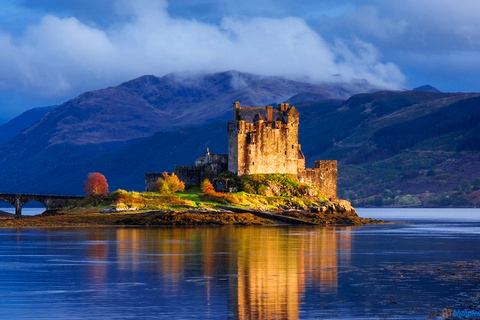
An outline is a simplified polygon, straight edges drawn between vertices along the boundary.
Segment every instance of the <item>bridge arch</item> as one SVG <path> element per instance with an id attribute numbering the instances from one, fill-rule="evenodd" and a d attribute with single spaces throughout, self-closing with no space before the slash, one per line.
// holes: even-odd
<path id="1" fill-rule="evenodd" d="M 53 209 L 66 206 L 70 202 L 84 197 L 76 196 L 68 196 L 50 195 L 28 194 L 10 194 L 0 193 L 0 200 L 8 203 L 15 207 L 15 214 L 17 217 L 21 216 L 21 212 L 24 205 L 29 202 L 34 201 L 39 202 L 45 206 L 46 210 Z"/>
<path id="2" fill-rule="evenodd" d="M 32 213 L 33 211 L 33 215 L 40 214 L 46 211 L 48 209 L 47 208 L 44 203 L 34 200 L 32 200 L 25 203 L 22 208 L 22 215 L 32 215 L 31 211 Z M 30 214 L 25 213 L 25 211 L 30 211 Z"/>

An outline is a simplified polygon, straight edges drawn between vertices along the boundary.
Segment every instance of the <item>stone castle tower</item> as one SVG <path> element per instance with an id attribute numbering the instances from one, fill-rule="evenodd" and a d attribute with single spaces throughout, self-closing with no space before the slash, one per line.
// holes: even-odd
<path id="1" fill-rule="evenodd" d="M 270 106 L 264 108 L 248 107 L 240 107 L 239 102 L 235 102 L 233 112 L 233 123 L 228 123 L 228 170 L 239 175 L 248 174 L 280 173 L 285 174 L 297 174 L 298 169 L 305 166 L 305 160 L 298 141 L 298 135 L 299 113 L 294 107 L 290 108 L 288 103 L 281 103 L 277 109 Z"/>
<path id="2" fill-rule="evenodd" d="M 337 161 L 316 161 L 313 169 L 305 169 L 305 158 L 298 140 L 299 114 L 295 107 L 290 107 L 288 103 L 280 103 L 277 108 L 269 106 L 263 108 L 255 107 L 241 107 L 237 101 L 233 105 L 233 122 L 228 124 L 228 170 L 238 175 L 251 174 L 264 174 L 275 173 L 295 175 L 298 181 L 317 187 L 326 197 L 337 199 Z"/>

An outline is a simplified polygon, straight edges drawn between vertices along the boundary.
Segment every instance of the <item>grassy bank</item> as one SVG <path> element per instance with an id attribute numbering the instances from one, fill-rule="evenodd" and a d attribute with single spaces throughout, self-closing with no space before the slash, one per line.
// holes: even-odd
<path id="1" fill-rule="evenodd" d="M 320 225 L 356 225 L 378 223 L 378 220 L 360 218 L 348 202 L 341 200 L 331 202 L 323 198 L 303 198 L 292 196 L 267 196 L 242 192 L 225 194 L 213 192 L 208 194 L 203 193 L 199 188 L 193 188 L 173 195 L 163 195 L 152 192 L 129 192 L 122 190 L 115 191 L 102 199 L 95 206 L 92 198 L 86 197 L 73 203 L 69 206 L 58 210 L 48 211 L 41 215 L 35 216 L 24 216 L 20 219 L 16 219 L 10 216 L 0 219 L 0 227 L 50 227 L 89 226 L 177 226 L 210 225 L 266 225 L 280 223 L 289 223 L 288 219 L 308 222 Z M 256 211 L 271 213 L 269 217 L 255 215 Z M 278 218 L 278 216 L 287 217 L 287 220 Z"/>

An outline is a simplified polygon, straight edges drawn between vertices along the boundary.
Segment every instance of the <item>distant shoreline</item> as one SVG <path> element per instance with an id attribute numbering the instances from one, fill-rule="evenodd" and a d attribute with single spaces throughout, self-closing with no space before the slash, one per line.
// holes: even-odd
<path id="1" fill-rule="evenodd" d="M 11 213 L 4 211 L 0 210 L 0 217 L 14 217 L 15 215 Z"/>

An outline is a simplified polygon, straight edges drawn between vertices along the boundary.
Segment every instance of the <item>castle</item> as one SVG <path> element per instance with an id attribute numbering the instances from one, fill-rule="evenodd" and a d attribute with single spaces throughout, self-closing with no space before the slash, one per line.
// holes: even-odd
<path id="1" fill-rule="evenodd" d="M 250 174 L 262 174 L 277 173 L 294 175 L 298 181 L 317 187 L 322 195 L 332 199 L 337 199 L 337 161 L 314 161 L 314 168 L 305 168 L 305 157 L 298 142 L 299 113 L 294 106 L 290 107 L 288 103 L 280 103 L 277 108 L 271 106 L 263 107 L 241 107 L 238 101 L 233 106 L 233 122 L 229 123 L 227 128 L 228 136 L 228 155 L 211 155 L 208 149 L 206 155 L 197 159 L 195 166 L 175 166 L 175 174 L 187 185 L 198 185 L 206 178 L 210 179 L 227 170 L 239 175 Z M 146 173 L 146 190 L 151 191 L 152 184 L 162 174 Z"/>

